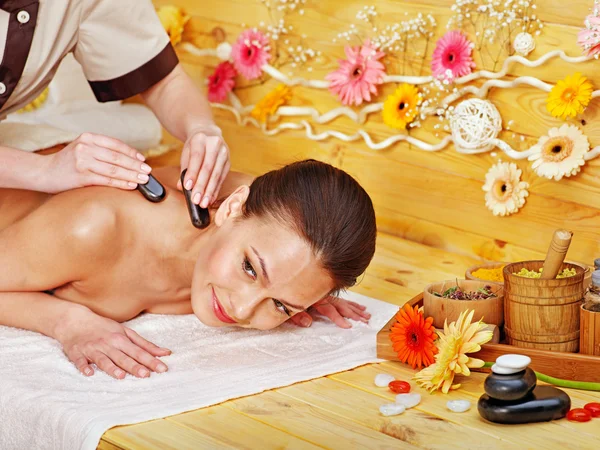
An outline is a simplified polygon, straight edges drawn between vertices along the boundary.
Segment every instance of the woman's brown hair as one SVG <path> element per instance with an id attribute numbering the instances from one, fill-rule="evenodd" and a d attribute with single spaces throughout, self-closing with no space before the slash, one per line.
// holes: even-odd
<path id="1" fill-rule="evenodd" d="M 334 282 L 333 293 L 354 285 L 357 279 L 367 268 L 375 252 L 376 230 L 375 212 L 370 197 L 354 178 L 345 172 L 328 164 L 314 160 L 304 160 L 267 173 L 255 179 L 251 185 L 249 196 L 244 207 L 244 218 L 270 216 L 291 226 L 309 243 L 317 257 Z"/>

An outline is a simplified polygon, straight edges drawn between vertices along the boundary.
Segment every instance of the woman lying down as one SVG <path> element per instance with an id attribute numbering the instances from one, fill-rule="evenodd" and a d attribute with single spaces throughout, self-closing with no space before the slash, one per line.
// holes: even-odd
<path id="1" fill-rule="evenodd" d="M 310 160 L 295 163 L 256 178 L 232 171 L 227 177 L 211 215 L 211 224 L 202 231 L 192 227 L 183 194 L 177 190 L 178 168 L 159 168 L 152 173 L 167 189 L 167 198 L 159 204 L 150 203 L 138 192 L 91 186 L 54 195 L 26 191 L 0 190 L 0 324 L 39 332 L 60 341 L 67 356 L 85 376 L 94 374 L 93 365 L 120 380 L 126 373 L 145 378 L 152 372 L 165 372 L 168 367 L 157 358 L 170 354 L 170 350 L 158 347 L 120 323 L 145 312 L 159 314 L 195 314 L 204 325 L 215 327 L 233 326 L 269 330 L 291 318 L 298 325 L 309 326 L 311 317 L 305 310 L 312 306 L 340 326 L 351 326 L 343 317 L 367 322 L 370 315 L 357 303 L 329 297 L 353 285 L 369 264 L 375 251 L 376 227 L 372 202 L 362 187 L 348 174 L 325 163 Z"/>

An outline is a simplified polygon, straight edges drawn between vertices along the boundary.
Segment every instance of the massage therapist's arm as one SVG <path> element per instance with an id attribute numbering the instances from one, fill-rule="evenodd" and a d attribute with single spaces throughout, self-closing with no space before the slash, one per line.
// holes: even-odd
<path id="1" fill-rule="evenodd" d="M 44 156 L 6 147 L 0 146 L 0 188 L 7 188 L 33 190 L 39 191 L 42 190 L 40 184 L 41 167 L 43 166 L 43 160 Z"/>
<path id="2" fill-rule="evenodd" d="M 138 183 L 146 183 L 151 169 L 144 161 L 144 156 L 119 140 L 104 136 L 85 132 L 61 150 L 49 155 L 42 155 L 2 146 L 0 146 L 0 188 L 23 189 L 51 193 L 55 193 L 91 185 L 109 186 L 127 190 L 135 189 Z"/>
<path id="3" fill-rule="evenodd" d="M 76 211 L 68 211 L 76 218 L 72 219 L 62 206 L 60 197 L 53 197 L 30 215 L 0 232 L 0 324 L 35 331 L 51 337 L 60 342 L 66 355 L 83 374 L 92 375 L 93 369 L 90 363 L 95 363 L 99 368 L 115 378 L 123 378 L 126 372 L 142 377 L 150 376 L 148 370 L 164 371 L 168 368 L 155 357 L 170 354 L 169 350 L 159 348 L 116 321 L 98 315 L 85 306 L 59 299 L 42 292 L 75 280 L 84 280 L 107 256 L 105 240 L 111 238 L 115 217 L 111 212 L 92 203 L 78 206 Z"/>

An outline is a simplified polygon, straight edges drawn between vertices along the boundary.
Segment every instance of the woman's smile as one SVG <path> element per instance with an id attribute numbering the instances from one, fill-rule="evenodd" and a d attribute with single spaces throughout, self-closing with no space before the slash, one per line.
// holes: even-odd
<path id="1" fill-rule="evenodd" d="M 228 315 L 223 307 L 219 301 L 216 295 L 215 291 L 213 287 L 211 287 L 212 295 L 212 303 L 213 311 L 215 315 L 221 322 L 233 324 L 238 322 L 232 318 Z"/>

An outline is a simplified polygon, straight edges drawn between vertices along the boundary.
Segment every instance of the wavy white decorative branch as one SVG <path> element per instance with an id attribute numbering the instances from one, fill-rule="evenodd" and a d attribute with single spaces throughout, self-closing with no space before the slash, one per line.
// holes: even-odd
<path id="1" fill-rule="evenodd" d="M 383 103 L 371 103 L 357 112 L 348 107 L 338 107 L 322 114 L 316 108 L 312 107 L 283 106 L 278 109 L 276 114 L 272 116 L 276 121 L 279 117 L 296 116 L 309 116 L 317 123 L 321 124 L 329 122 L 341 116 L 345 116 L 359 124 L 365 123 L 368 115 L 372 113 L 379 112 L 383 109 Z"/>
<path id="2" fill-rule="evenodd" d="M 188 42 L 184 42 L 179 45 L 179 47 L 187 52 L 196 56 L 217 56 L 216 49 L 204 48 L 199 48 L 192 44 Z"/>

